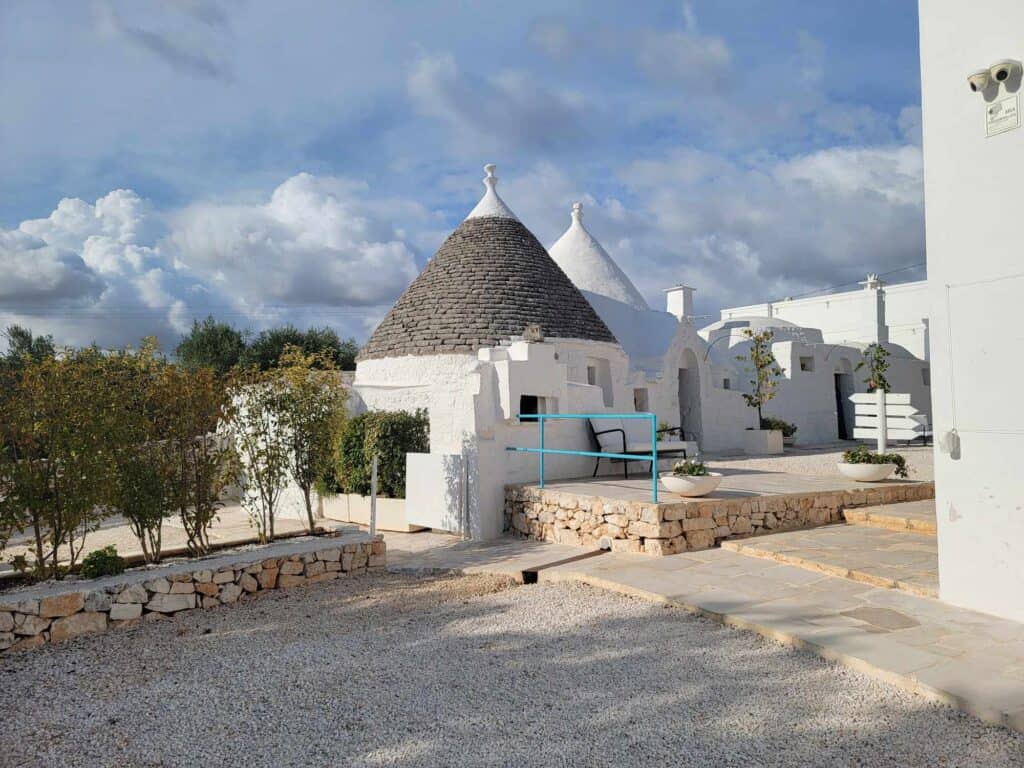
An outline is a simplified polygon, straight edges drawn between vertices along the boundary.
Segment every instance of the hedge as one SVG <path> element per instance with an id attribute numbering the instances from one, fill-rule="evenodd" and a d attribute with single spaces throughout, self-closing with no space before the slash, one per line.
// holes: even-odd
<path id="1" fill-rule="evenodd" d="M 343 492 L 370 495 L 372 456 L 378 454 L 378 495 L 394 498 L 405 498 L 406 453 L 429 453 L 429 420 L 426 410 L 421 409 L 413 413 L 405 411 L 390 412 L 372 411 L 357 415 L 346 423 L 339 443 L 337 469 L 337 482 Z"/>

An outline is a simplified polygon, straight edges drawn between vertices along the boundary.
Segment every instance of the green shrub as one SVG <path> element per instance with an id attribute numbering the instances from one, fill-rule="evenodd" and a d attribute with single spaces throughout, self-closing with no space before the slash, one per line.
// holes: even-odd
<path id="1" fill-rule="evenodd" d="M 675 463 L 672 473 L 676 476 L 706 476 L 710 473 L 701 459 L 688 459 Z"/>
<path id="2" fill-rule="evenodd" d="M 907 478 L 910 473 L 903 455 L 896 453 L 888 453 L 882 454 L 871 451 L 865 446 L 861 445 L 854 449 L 845 451 L 843 455 L 844 462 L 850 464 L 892 464 L 896 466 L 895 473 L 897 477 Z"/>
<path id="3" fill-rule="evenodd" d="M 405 498 L 406 454 L 429 452 L 429 419 L 426 411 L 421 409 L 412 414 L 406 411 L 391 412 L 377 411 L 367 412 L 351 418 L 346 424 L 340 440 L 336 471 L 336 481 L 341 491 L 363 495 L 370 494 L 372 456 L 378 454 L 378 495 L 394 498 Z"/>
<path id="4" fill-rule="evenodd" d="M 84 578 L 97 578 L 103 576 L 115 575 L 123 573 L 126 567 L 126 561 L 118 554 L 115 545 L 110 545 L 101 549 L 95 550 L 87 555 L 82 561 L 80 573 Z"/>
<path id="5" fill-rule="evenodd" d="M 778 418 L 768 416 L 761 418 L 760 427 L 763 430 L 778 430 L 782 431 L 783 437 L 792 437 L 798 429 L 796 425 Z"/>

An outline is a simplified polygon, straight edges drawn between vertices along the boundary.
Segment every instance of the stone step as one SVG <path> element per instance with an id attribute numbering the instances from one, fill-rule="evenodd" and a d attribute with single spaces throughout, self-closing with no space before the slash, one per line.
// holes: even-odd
<path id="1" fill-rule="evenodd" d="M 938 597 L 937 539 L 932 535 L 855 525 L 833 525 L 748 538 L 722 541 L 722 548 L 748 556 L 772 560 L 874 586 L 897 589 L 921 597 Z"/>
<path id="2" fill-rule="evenodd" d="M 934 499 L 848 509 L 844 509 L 843 516 L 847 523 L 853 525 L 874 527 L 894 531 L 907 531 L 935 536 L 937 531 Z"/>

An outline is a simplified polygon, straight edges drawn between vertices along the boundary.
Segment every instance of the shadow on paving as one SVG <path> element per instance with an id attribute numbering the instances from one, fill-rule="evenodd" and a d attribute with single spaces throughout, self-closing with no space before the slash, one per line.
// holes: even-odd
<path id="1" fill-rule="evenodd" d="M 273 593 L 223 609 L 194 613 L 1 659 L 0 753 L 10 765 L 117 765 L 134 766 L 245 765 L 546 766 L 550 765 L 879 766 L 933 765 L 1010 766 L 1024 760 L 1024 738 L 801 653 L 672 609 L 575 584 L 515 587 L 498 577 L 417 578 L 386 574 Z"/>

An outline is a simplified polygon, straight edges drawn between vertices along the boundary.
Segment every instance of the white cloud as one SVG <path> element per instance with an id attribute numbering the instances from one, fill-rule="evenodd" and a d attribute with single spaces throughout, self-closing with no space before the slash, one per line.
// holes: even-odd
<path id="1" fill-rule="evenodd" d="M 299 174 L 285 181 L 263 202 L 240 204 L 202 202 L 174 212 L 155 211 L 132 190 L 115 190 L 91 204 L 79 199 L 63 199 L 48 218 L 25 221 L 15 230 L 0 230 L 0 323 L 21 322 L 38 332 L 53 333 L 61 343 L 82 344 L 95 340 L 108 347 L 130 343 L 147 334 L 157 334 L 170 348 L 195 317 L 210 313 L 245 327 L 285 321 L 334 325 L 343 333 L 365 334 L 364 317 L 376 317 L 418 273 L 413 251 L 392 227 L 392 219 L 413 220 L 426 214 L 417 206 L 406 201 L 370 200 L 364 185 L 348 180 Z"/>

